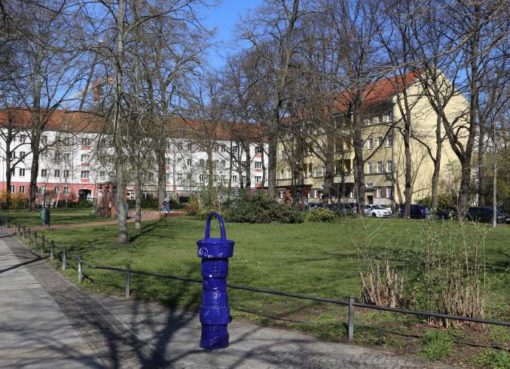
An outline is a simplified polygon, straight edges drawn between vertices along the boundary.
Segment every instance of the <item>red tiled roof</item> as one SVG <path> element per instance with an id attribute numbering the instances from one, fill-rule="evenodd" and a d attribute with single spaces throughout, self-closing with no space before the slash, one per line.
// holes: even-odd
<path id="1" fill-rule="evenodd" d="M 418 76 L 417 72 L 409 72 L 402 76 L 397 76 L 380 80 L 367 86 L 363 92 L 363 106 L 366 107 L 372 106 L 382 102 L 388 101 L 392 99 L 392 97 L 402 92 L 406 88 L 415 83 Z M 339 96 L 336 100 L 335 108 L 339 111 L 346 112 L 350 102 L 353 98 L 351 92 L 345 91 L 339 95 Z"/>
<path id="2" fill-rule="evenodd" d="M 92 133 L 101 131 L 103 124 L 101 118 L 94 114 L 83 112 L 76 112 L 59 110 L 49 113 L 51 114 L 44 130 L 79 133 Z M 8 109 L 0 111 L 0 127 L 7 127 L 9 120 L 12 120 L 14 128 L 30 129 L 31 125 L 32 114 L 30 110 L 26 109 Z"/>
<path id="3" fill-rule="evenodd" d="M 256 141 L 260 140 L 262 131 L 259 124 L 218 122 L 193 120 L 181 118 L 169 119 L 168 127 L 172 132 L 174 137 L 199 139 L 200 138 L 211 138 L 219 140 L 228 140 L 232 138 L 240 137 Z M 95 114 L 84 112 L 76 112 L 57 110 L 52 113 L 46 126 L 45 130 L 50 131 L 54 131 L 78 133 L 100 133 L 103 131 L 104 123 L 103 119 Z M 7 109 L 0 112 L 0 127 L 7 127 L 10 118 L 15 128 L 30 129 L 32 116 L 30 110 L 26 109 Z"/>

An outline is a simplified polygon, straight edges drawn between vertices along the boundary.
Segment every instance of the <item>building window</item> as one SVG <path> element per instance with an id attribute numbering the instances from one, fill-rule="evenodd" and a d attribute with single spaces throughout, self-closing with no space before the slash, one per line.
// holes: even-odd
<path id="1" fill-rule="evenodd" d="M 26 141 L 26 135 L 22 135 L 24 134 L 20 135 L 20 141 L 21 143 L 25 143 Z"/>
<path id="2" fill-rule="evenodd" d="M 255 176 L 255 183 L 260 184 L 262 180 L 262 177 L 260 176 Z"/>
<path id="3" fill-rule="evenodd" d="M 149 181 L 153 181 L 154 179 L 154 174 L 153 172 L 149 172 L 148 175 L 148 179 Z"/>
<path id="4" fill-rule="evenodd" d="M 81 178 L 89 178 L 89 171 L 87 170 L 85 171 L 81 171 Z"/>
<path id="5" fill-rule="evenodd" d="M 205 165 L 205 160 L 204 159 L 200 159 L 199 161 L 199 165 L 200 167 L 204 167 Z"/>
<path id="6" fill-rule="evenodd" d="M 261 169 L 262 167 L 262 162 L 255 162 L 255 168 L 257 169 Z"/>
<path id="7" fill-rule="evenodd" d="M 45 169 L 41 169 L 41 177 L 46 177 L 47 175 L 47 170 Z"/>
<path id="8" fill-rule="evenodd" d="M 19 175 L 20 177 L 24 177 L 25 175 L 25 169 L 21 168 L 19 170 Z"/>
<path id="9" fill-rule="evenodd" d="M 68 178 L 69 176 L 69 170 L 64 170 L 63 172 L 63 176 L 64 178 Z"/>
<path id="10" fill-rule="evenodd" d="M 91 144 L 91 139 L 87 137 L 83 137 L 81 140 L 82 147 L 83 146 L 90 146 Z"/>
<path id="11" fill-rule="evenodd" d="M 48 140 L 47 136 L 43 135 L 41 138 L 41 142 L 43 145 L 47 145 L 48 141 Z"/>
<path id="12" fill-rule="evenodd" d="M 40 187 L 39 190 L 39 194 L 40 194 L 42 195 L 46 193 L 46 187 Z"/>
<path id="13" fill-rule="evenodd" d="M 219 150 L 219 145 L 217 144 L 215 144 L 213 148 L 214 152 L 218 152 Z"/>
<path id="14" fill-rule="evenodd" d="M 373 172 L 373 164 L 372 162 L 368 162 L 367 165 L 367 174 L 372 174 Z"/>
<path id="15" fill-rule="evenodd" d="M 383 122 L 386 123 L 390 122 L 390 115 L 388 114 L 384 114 L 382 118 L 383 118 Z"/>
<path id="16" fill-rule="evenodd" d="M 60 176 L 60 171 L 59 169 L 55 169 L 54 172 L 54 177 L 59 178 Z"/>
<path id="17" fill-rule="evenodd" d="M 233 155 L 237 155 L 238 153 L 238 146 L 232 146 L 231 153 Z"/>
<path id="18" fill-rule="evenodd" d="M 378 124 L 380 121 L 379 116 L 377 116 L 373 117 L 373 121 L 372 119 L 373 124 Z"/>
<path id="19" fill-rule="evenodd" d="M 165 163 L 166 165 L 170 165 L 171 163 L 171 159 L 169 158 L 165 158 Z"/>
<path id="20" fill-rule="evenodd" d="M 377 164 L 377 172 L 378 174 L 382 174 L 383 172 L 383 163 L 382 161 L 378 161 Z"/>
<path id="21" fill-rule="evenodd" d="M 182 180 L 182 174 L 178 173 L 180 174 L 177 174 L 177 180 L 180 180 L 178 181 Z"/>
<path id="22" fill-rule="evenodd" d="M 393 165 L 392 160 L 388 160 L 386 164 L 386 172 L 388 173 L 392 173 L 393 169 Z"/>
<path id="23" fill-rule="evenodd" d="M 10 159 L 15 159 L 16 157 L 16 155 L 15 151 L 11 151 L 13 152 L 10 152 Z"/>
<path id="24" fill-rule="evenodd" d="M 190 142 L 187 146 L 187 150 L 190 151 L 192 151 L 193 146 L 192 145 Z"/>
<path id="25" fill-rule="evenodd" d="M 60 189 L 58 186 L 54 188 L 55 193 L 57 193 L 57 195 L 60 191 Z"/>
<path id="26" fill-rule="evenodd" d="M 238 179 L 237 175 L 233 175 L 232 178 L 232 183 L 237 183 Z"/>
<path id="27" fill-rule="evenodd" d="M 61 154 L 60 152 L 56 152 L 54 156 L 54 160 L 56 161 L 60 161 L 61 159 Z"/>
<path id="28" fill-rule="evenodd" d="M 182 157 L 178 157 L 177 159 L 177 163 L 181 163 L 182 161 Z"/>
<path id="29" fill-rule="evenodd" d="M 386 190 L 387 190 L 386 193 L 387 198 L 391 199 L 392 197 L 392 187 L 387 187 Z"/>
<path id="30" fill-rule="evenodd" d="M 21 185 L 23 186 L 19 186 L 19 193 L 24 193 L 25 191 L 25 186 Z"/>
<path id="31" fill-rule="evenodd" d="M 89 155 L 87 154 L 82 154 L 81 157 L 81 161 L 82 163 L 90 161 L 89 160 Z"/>
<path id="32" fill-rule="evenodd" d="M 381 188 L 377 187 L 379 188 L 376 188 L 376 198 L 381 198 Z"/>
<path id="33" fill-rule="evenodd" d="M 63 193 L 65 194 L 69 194 L 69 187 L 63 187 Z"/>
<path id="34" fill-rule="evenodd" d="M 381 137 L 378 137 L 377 141 L 377 145 L 378 147 L 382 147 L 383 143 L 383 137 L 379 136 Z"/>
<path id="35" fill-rule="evenodd" d="M 27 154 L 23 151 L 20 151 L 20 158 L 21 160 L 25 159 L 26 155 Z"/>
<path id="36" fill-rule="evenodd" d="M 392 147 L 393 143 L 393 136 L 391 135 L 389 135 L 386 140 L 386 147 L 388 148 Z"/>
<path id="37" fill-rule="evenodd" d="M 63 156 L 64 161 L 70 161 L 70 153 L 64 153 Z"/>
<path id="38" fill-rule="evenodd" d="M 188 166 L 192 166 L 192 159 L 188 159 L 187 158 L 186 163 Z"/>
<path id="39" fill-rule="evenodd" d="M 373 138 L 369 137 L 366 142 L 366 148 L 369 149 L 373 149 Z"/>
<path id="40" fill-rule="evenodd" d="M 177 145 L 176 145 L 178 150 L 182 150 L 183 146 L 182 143 L 177 143 Z"/>
<path id="41" fill-rule="evenodd" d="M 221 162 L 223 168 L 226 168 L 226 162 L 227 161 L 223 160 Z"/>
<path id="42" fill-rule="evenodd" d="M 261 146 L 256 146 L 255 149 L 255 153 L 262 153 L 263 151 L 263 147 Z"/>
<path id="43" fill-rule="evenodd" d="M 166 181 L 170 181 L 171 177 L 171 173 L 166 173 Z"/>
<path id="44" fill-rule="evenodd" d="M 13 193 L 15 192 L 15 186 L 14 185 L 10 185 L 10 192 Z"/>
<path id="45" fill-rule="evenodd" d="M 204 182 L 204 175 L 202 174 L 199 175 L 199 180 L 200 182 Z"/>
<path id="46" fill-rule="evenodd" d="M 104 178 L 106 176 L 106 172 L 104 171 L 100 171 L 99 176 L 101 177 L 99 178 Z"/>

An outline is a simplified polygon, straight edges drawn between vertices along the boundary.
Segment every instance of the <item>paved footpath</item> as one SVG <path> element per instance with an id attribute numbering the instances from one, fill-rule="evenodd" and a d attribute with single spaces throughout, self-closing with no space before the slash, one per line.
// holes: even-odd
<path id="1" fill-rule="evenodd" d="M 225 368 L 267 369 L 272 368 L 335 369 L 363 368 L 374 369 L 424 368 L 438 369 L 451 367 L 426 363 L 416 359 L 399 357 L 380 351 L 342 344 L 321 342 L 303 334 L 283 330 L 259 327 L 245 322 L 233 322 L 229 327 L 231 344 L 228 348 L 212 352 L 199 349 L 200 324 L 196 315 L 171 310 L 158 304 L 117 298 L 88 293 L 66 279 L 45 260 L 40 259 L 32 254 L 11 235 L 2 228 L 0 232 L 0 368 L 178 368 L 210 369 Z M 184 292 L 177 290 L 176 294 Z"/>

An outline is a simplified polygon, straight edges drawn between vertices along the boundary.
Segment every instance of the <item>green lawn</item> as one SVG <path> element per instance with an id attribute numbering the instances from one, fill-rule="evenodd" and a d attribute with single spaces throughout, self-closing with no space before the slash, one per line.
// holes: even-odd
<path id="1" fill-rule="evenodd" d="M 227 224 L 227 236 L 236 242 L 234 256 L 230 261 L 229 283 L 239 284 L 344 300 L 351 295 L 360 298 L 359 270 L 365 268 L 359 251 L 368 247 L 371 254 L 390 259 L 393 264 L 414 278 L 413 271 L 417 269 L 418 256 L 425 248 L 430 234 L 440 234 L 447 238 L 458 237 L 458 223 L 393 219 L 357 219 L 351 218 L 335 223 L 274 224 Z M 186 217 L 178 217 L 145 223 L 143 233 L 136 237 L 131 224 L 132 243 L 120 247 L 116 242 L 116 227 L 111 225 L 46 231 L 47 237 L 56 241 L 57 245 L 66 245 L 74 254 L 79 255 L 92 264 L 116 266 L 130 266 L 134 269 L 200 278 L 200 260 L 196 255 L 196 240 L 203 238 L 204 222 Z M 342 307 L 230 289 L 229 295 L 233 316 L 248 318 L 262 324 L 290 326 L 327 339 L 342 340 L 345 334 L 346 309 Z M 487 310 L 487 318 L 510 319 L 510 226 L 503 225 L 495 229 L 483 226 L 483 232 L 487 232 L 485 253 L 490 287 Z M 374 343 L 383 339 L 385 346 L 400 347 L 405 351 L 410 339 L 404 335 L 388 336 L 386 330 L 404 332 L 424 322 L 413 318 L 371 311 L 357 314 L 357 342 Z M 200 302 L 200 285 L 150 277 L 133 276 L 132 285 L 135 297 L 161 300 L 168 305 L 196 309 Z M 84 283 L 87 288 L 122 295 L 125 275 L 85 268 L 88 278 Z M 470 224 L 464 226 L 467 242 L 480 231 Z M 66 271 L 70 278 L 76 279 L 76 271 L 72 269 Z"/>
<path id="2" fill-rule="evenodd" d="M 407 270 L 412 270 L 417 248 L 423 248 L 423 234 L 446 227 L 457 228 L 455 223 L 430 224 L 422 221 L 366 219 L 362 222 L 356 219 L 348 219 L 339 223 L 269 224 L 254 225 L 250 224 L 227 224 L 227 236 L 236 242 L 235 256 L 231 259 L 229 281 L 234 283 L 342 299 L 352 295 L 359 295 L 358 273 L 360 264 L 358 248 L 366 247 L 367 239 L 373 252 L 388 256 L 395 264 Z M 116 227 L 109 225 L 99 227 L 48 231 L 48 237 L 60 244 L 67 244 L 73 252 L 79 254 L 92 263 L 117 266 L 130 265 L 135 269 L 200 277 L 200 259 L 196 257 L 196 240 L 203 237 L 204 222 L 184 217 L 145 223 L 144 234 L 135 237 L 129 246 L 116 245 Z M 488 266 L 495 266 L 498 277 L 506 277 L 504 267 L 510 267 L 510 226 L 501 226 L 494 230 L 488 229 L 486 248 Z M 498 283 L 493 286 L 494 299 L 506 303 L 510 303 L 510 291 L 505 283 Z M 267 301 L 276 302 L 275 297 L 258 295 L 248 305 L 266 306 Z M 137 293 L 152 295 L 155 291 L 148 291 L 144 288 Z M 425 225 L 433 229 L 424 230 Z M 169 284 L 165 281 L 156 284 Z M 244 296 L 239 302 L 246 301 Z M 157 298 L 164 297 L 158 293 Z"/>
<path id="3" fill-rule="evenodd" d="M 64 208 L 54 209 L 50 209 L 51 221 L 51 225 L 62 224 L 69 224 L 104 221 L 113 220 L 110 218 L 99 217 L 94 214 L 94 209 L 92 208 L 75 209 L 71 208 Z M 41 226 L 40 214 L 39 210 L 29 212 L 29 211 L 23 209 L 21 210 L 1 210 L 0 215 L 7 218 L 11 224 L 21 224 L 27 226 Z"/>

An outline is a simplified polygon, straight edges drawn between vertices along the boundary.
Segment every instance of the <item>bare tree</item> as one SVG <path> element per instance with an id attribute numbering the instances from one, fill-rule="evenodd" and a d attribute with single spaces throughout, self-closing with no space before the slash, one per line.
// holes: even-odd
<path id="1" fill-rule="evenodd" d="M 260 73 L 259 87 L 264 89 L 264 101 L 259 102 L 259 119 L 265 134 L 268 139 L 268 191 L 271 198 L 276 199 L 276 185 L 277 147 L 283 120 L 287 114 L 288 90 L 289 86 L 292 82 L 291 73 L 293 59 L 297 52 L 297 36 L 300 18 L 304 11 L 303 1 L 297 0 L 266 0 L 261 7 L 257 10 L 256 15 L 247 20 L 247 26 L 243 32 L 243 37 L 252 43 L 252 52 L 251 56 L 258 61 L 253 64 Z"/>

